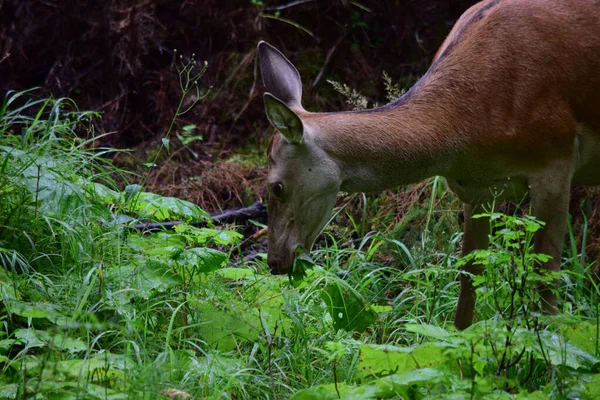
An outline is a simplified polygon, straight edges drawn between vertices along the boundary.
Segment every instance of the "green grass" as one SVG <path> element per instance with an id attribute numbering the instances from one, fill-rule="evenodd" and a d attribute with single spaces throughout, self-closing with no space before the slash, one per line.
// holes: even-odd
<path id="1" fill-rule="evenodd" d="M 529 218 L 492 214 L 497 228 L 490 250 L 472 255 L 485 266 L 485 280 L 480 281 L 476 324 L 462 333 L 451 326 L 458 293 L 461 234 L 455 217 L 460 207 L 440 179 L 382 196 L 354 196 L 333 219 L 345 225 L 326 229 L 326 239 L 312 254 L 315 264 L 300 281 L 270 275 L 263 256 L 247 263 L 230 256 L 242 238 L 236 231 L 180 225 L 176 230 L 143 234 L 128 228 L 139 221 L 171 219 L 206 220 L 206 213 L 193 204 L 144 192 L 134 177 L 115 167 L 102 156 L 111 150 L 88 150 L 94 134 L 90 120 L 96 115 L 79 111 L 69 99 L 31 100 L 30 93 L 13 93 L 6 99 L 0 111 L 0 303 L 0 399 L 125 399 L 188 398 L 271 399 L 404 398 L 417 399 L 550 398 L 596 398 L 600 395 L 599 308 L 600 289 L 571 228 L 559 286 L 561 314 L 555 317 L 541 316 L 530 306 L 536 302 L 533 263 L 538 256 L 527 246 L 538 222 Z"/>

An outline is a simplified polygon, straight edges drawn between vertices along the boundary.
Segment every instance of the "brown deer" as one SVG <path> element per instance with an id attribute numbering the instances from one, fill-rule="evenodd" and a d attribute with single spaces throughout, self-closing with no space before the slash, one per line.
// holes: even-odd
<path id="1" fill-rule="evenodd" d="M 528 193 L 534 215 L 547 224 L 534 238 L 535 251 L 553 257 L 539 269 L 557 272 L 564 242 L 571 185 L 600 185 L 600 0 L 487 0 L 474 5 L 462 15 L 436 54 L 429 70 L 405 95 L 390 104 L 366 111 L 322 113 L 307 112 L 301 105 L 302 82 L 296 69 L 278 50 L 263 41 L 258 44 L 261 72 L 267 92 L 264 96 L 267 117 L 277 131 L 269 147 L 269 203 L 268 264 L 272 272 L 278 274 L 290 272 L 297 250 L 308 251 L 331 214 L 338 191 L 355 192 L 372 192 L 417 182 L 435 175 L 445 176 L 449 186 L 464 203 L 463 255 L 488 246 L 489 220 L 472 218 L 496 194 L 494 188 L 503 188 L 501 199 L 520 199 Z M 472 324 L 475 295 L 470 274 L 460 274 L 461 285 L 455 322 L 456 328 L 463 329 Z M 545 312 L 555 313 L 557 300 L 552 285 L 540 285 L 539 290 Z M 478 273 L 478 267 L 467 265 L 466 272 Z"/>

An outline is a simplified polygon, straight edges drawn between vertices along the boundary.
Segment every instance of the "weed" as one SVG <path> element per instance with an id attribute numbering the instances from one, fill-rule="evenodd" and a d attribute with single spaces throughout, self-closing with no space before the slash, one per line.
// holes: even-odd
<path id="1" fill-rule="evenodd" d="M 180 225 L 174 230 L 142 234 L 127 227 L 141 221 L 177 218 L 184 221 L 207 219 L 207 214 L 195 204 L 142 191 L 143 185 L 126 183 L 132 177 L 101 157 L 111 150 L 85 150 L 94 139 L 88 120 L 96 115 L 79 112 L 68 99 L 26 100 L 29 93 L 14 93 L 4 100 L 0 115 L 0 308 L 0 399 L 77 398 L 87 399 L 222 398 L 368 399 L 377 398 L 440 399 L 532 398 L 541 399 L 600 397 L 599 289 L 583 248 L 570 244 L 563 275 L 538 275 L 535 265 L 547 256 L 531 251 L 531 237 L 543 224 L 532 218 L 488 213 L 492 226 L 491 248 L 458 257 L 462 237 L 453 218 L 458 205 L 439 178 L 384 196 L 355 196 L 345 200 L 331 220 L 348 219 L 348 228 L 327 231 L 327 239 L 304 261 L 305 276 L 294 280 L 270 275 L 263 255 L 234 267 L 230 254 L 242 238 L 236 231 Z M 450 320 L 456 307 L 459 267 L 468 260 L 480 264 L 484 274 L 474 277 L 478 294 L 477 322 L 464 332 L 455 331 Z M 560 316 L 544 316 L 537 312 L 535 284 L 558 277 L 562 311 Z M 74 133 L 91 135 L 83 140 Z"/>

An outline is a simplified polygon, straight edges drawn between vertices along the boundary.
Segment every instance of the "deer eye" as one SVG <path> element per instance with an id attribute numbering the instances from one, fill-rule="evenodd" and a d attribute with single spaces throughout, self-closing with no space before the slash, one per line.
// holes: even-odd
<path id="1" fill-rule="evenodd" d="M 274 196 L 279 198 L 282 197 L 283 193 L 283 184 L 279 182 L 275 183 L 274 183 L 270 185 L 271 192 Z"/>

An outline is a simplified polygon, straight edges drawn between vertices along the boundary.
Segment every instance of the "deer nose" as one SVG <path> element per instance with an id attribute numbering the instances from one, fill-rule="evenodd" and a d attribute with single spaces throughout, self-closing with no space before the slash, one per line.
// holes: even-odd
<path id="1" fill-rule="evenodd" d="M 280 267 L 280 263 L 276 260 L 270 259 L 268 259 L 267 263 L 271 274 L 276 275 L 281 275 L 286 273 L 286 271 Z"/>
<path id="2" fill-rule="evenodd" d="M 283 261 L 280 257 L 276 257 L 273 253 L 269 252 L 268 253 L 267 258 L 267 262 L 270 272 L 274 275 L 278 275 L 285 274 L 287 271 L 283 268 L 282 267 L 284 263 L 281 261 Z"/>

